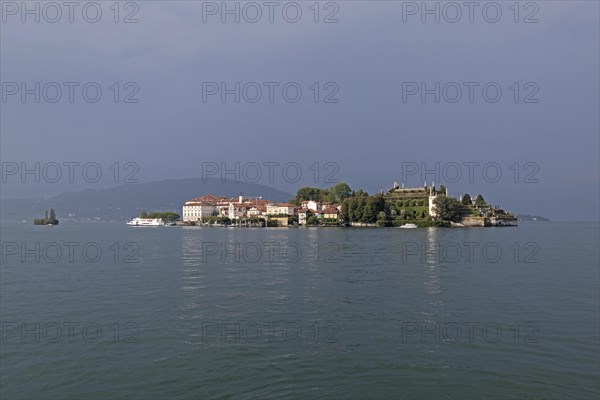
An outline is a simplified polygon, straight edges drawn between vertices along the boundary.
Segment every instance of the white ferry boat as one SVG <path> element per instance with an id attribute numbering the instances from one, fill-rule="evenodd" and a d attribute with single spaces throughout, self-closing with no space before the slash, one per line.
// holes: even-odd
<path id="1" fill-rule="evenodd" d="M 127 222 L 127 225 L 134 226 L 163 226 L 165 225 L 162 219 L 142 218 L 137 217 Z"/>
<path id="2" fill-rule="evenodd" d="M 417 228 L 417 225 L 412 223 L 407 223 L 401 226 L 400 227 L 400 228 L 405 229 L 413 229 Z"/>

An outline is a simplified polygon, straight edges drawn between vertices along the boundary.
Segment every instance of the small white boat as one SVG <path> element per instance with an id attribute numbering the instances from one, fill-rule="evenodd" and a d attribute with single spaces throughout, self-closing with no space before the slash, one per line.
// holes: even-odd
<path id="1" fill-rule="evenodd" d="M 400 227 L 400 228 L 405 229 L 412 229 L 417 228 L 417 225 L 412 223 L 409 223 L 405 224 L 401 226 Z"/>
<path id="2" fill-rule="evenodd" d="M 131 219 L 133 220 L 127 222 L 127 225 L 134 226 L 163 226 L 165 225 L 162 219 L 142 218 L 138 218 Z"/>

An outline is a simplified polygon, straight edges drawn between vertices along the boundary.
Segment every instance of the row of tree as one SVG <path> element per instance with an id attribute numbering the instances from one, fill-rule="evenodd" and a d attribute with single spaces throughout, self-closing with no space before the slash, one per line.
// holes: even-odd
<path id="1" fill-rule="evenodd" d="M 341 182 L 327 189 L 308 187 L 303 187 L 298 190 L 295 198 L 291 202 L 299 206 L 301 201 L 307 201 L 311 200 L 321 202 L 328 202 L 341 203 L 346 199 L 352 196 L 352 191 L 348 184 Z"/>
<path id="2" fill-rule="evenodd" d="M 161 219 L 165 222 L 172 222 L 176 221 L 180 219 L 180 215 L 178 213 L 172 212 L 162 212 L 154 211 L 156 212 L 147 213 L 146 211 L 142 211 L 139 216 L 141 218 Z"/>
<path id="3" fill-rule="evenodd" d="M 433 210 L 435 211 L 437 220 L 450 221 L 457 222 L 461 220 L 464 215 L 468 215 L 473 206 L 472 200 L 469 194 L 465 194 L 460 202 L 454 198 L 443 195 L 436 197 L 433 202 L 434 206 Z M 475 208 L 489 207 L 480 193 L 475 200 Z"/>
<path id="4" fill-rule="evenodd" d="M 343 201 L 341 205 L 340 218 L 343 222 L 354 222 L 372 224 L 376 223 L 380 224 L 384 224 L 389 214 L 389 207 L 382 195 L 370 196 L 366 193 L 361 191 Z"/>
<path id="5" fill-rule="evenodd" d="M 483 207 L 488 205 L 481 194 L 479 194 L 476 198 L 475 202 L 475 206 L 478 207 Z M 472 200 L 469 194 L 465 194 L 462 198 L 461 204 L 465 205 L 473 205 Z"/>

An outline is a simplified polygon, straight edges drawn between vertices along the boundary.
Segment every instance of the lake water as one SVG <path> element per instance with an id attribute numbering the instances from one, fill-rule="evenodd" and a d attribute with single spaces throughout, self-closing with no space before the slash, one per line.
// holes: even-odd
<path id="1" fill-rule="evenodd" d="M 19 224 L 2 224 L 2 259 L 0 281 L 0 313 L 2 326 L 0 398 L 5 399 L 168 399 L 288 398 L 357 399 L 599 399 L 600 316 L 599 223 L 522 223 L 518 228 L 428 229 L 321 228 L 317 229 L 130 227 L 120 223 L 65 223 L 53 228 Z"/>

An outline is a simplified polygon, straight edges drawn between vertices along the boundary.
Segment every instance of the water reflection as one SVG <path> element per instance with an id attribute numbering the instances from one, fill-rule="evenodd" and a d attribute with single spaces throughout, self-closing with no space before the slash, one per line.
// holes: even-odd
<path id="1" fill-rule="evenodd" d="M 423 248 L 421 252 L 426 274 L 423 282 L 425 290 L 428 294 L 434 296 L 442 294 L 440 271 L 441 264 L 439 259 L 440 251 L 440 228 L 435 228 L 431 227 L 427 229 L 426 241 L 422 244 Z M 443 301 L 436 299 L 431 299 L 431 305 L 435 307 L 443 306 Z"/>

